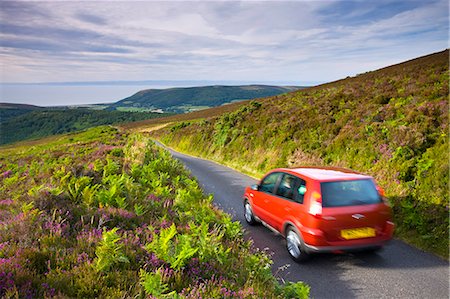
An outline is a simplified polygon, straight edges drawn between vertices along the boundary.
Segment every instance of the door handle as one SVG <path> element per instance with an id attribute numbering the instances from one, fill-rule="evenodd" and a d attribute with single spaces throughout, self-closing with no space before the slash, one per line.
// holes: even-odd
<path id="1" fill-rule="evenodd" d="M 287 207 L 283 208 L 286 209 L 284 210 L 288 212 L 292 211 L 292 209 Z"/>

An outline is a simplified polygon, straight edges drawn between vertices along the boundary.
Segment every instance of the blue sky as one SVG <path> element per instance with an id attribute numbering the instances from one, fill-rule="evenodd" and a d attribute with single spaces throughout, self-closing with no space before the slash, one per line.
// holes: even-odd
<path id="1" fill-rule="evenodd" d="M 190 1 L 100 1 L 0 2 L 0 40 L 1 82 L 61 82 L 84 81 L 196 80 L 296 83 L 300 85 L 330 81 L 380 68 L 448 48 L 448 0 L 331 1 Z"/>

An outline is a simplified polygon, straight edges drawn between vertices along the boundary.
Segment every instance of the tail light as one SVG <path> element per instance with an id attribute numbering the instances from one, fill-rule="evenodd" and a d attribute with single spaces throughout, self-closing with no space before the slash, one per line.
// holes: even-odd
<path id="1" fill-rule="evenodd" d="M 313 191 L 311 195 L 309 211 L 310 214 L 314 216 L 319 217 L 322 215 L 322 198 L 319 192 Z"/>
<path id="2" fill-rule="evenodd" d="M 389 206 L 390 206 L 390 205 L 385 195 L 385 190 L 381 187 L 377 185 L 376 184 L 376 188 L 377 190 L 379 195 L 384 203 L 385 204 Z"/>

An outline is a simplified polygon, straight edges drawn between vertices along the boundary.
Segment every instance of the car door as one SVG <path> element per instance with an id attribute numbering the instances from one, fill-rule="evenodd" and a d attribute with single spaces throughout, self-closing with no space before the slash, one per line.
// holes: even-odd
<path id="1" fill-rule="evenodd" d="M 273 204 L 275 195 L 274 194 L 276 187 L 279 182 L 281 178 L 282 172 L 273 172 L 264 177 L 259 185 L 258 191 L 254 191 L 253 202 L 253 208 L 254 212 L 258 217 L 269 225 L 273 226 Z"/>
<path id="2" fill-rule="evenodd" d="M 272 202 L 273 207 L 272 209 L 273 213 L 272 217 L 274 220 L 274 228 L 281 232 L 286 221 L 295 222 L 294 219 L 298 219 L 301 213 L 304 195 L 306 191 L 306 182 L 295 175 L 284 173 L 275 191 L 276 196 Z"/>

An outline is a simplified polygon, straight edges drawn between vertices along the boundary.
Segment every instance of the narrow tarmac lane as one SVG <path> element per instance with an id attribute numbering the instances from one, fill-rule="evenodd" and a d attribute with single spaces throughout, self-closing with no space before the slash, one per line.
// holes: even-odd
<path id="1" fill-rule="evenodd" d="M 180 160 L 198 180 L 205 192 L 213 194 L 215 204 L 241 222 L 246 231 L 246 236 L 254 240 L 254 244 L 261 249 L 267 248 L 274 260 L 273 271 L 277 276 L 290 281 L 303 281 L 311 285 L 311 297 L 316 298 L 443 298 L 449 298 L 449 263 L 431 254 L 426 253 L 412 247 L 398 240 L 394 240 L 380 252 L 371 254 L 365 253 L 335 255 L 331 254 L 321 254 L 315 256 L 305 264 L 297 264 L 290 259 L 286 251 L 284 239 L 261 225 L 255 226 L 248 226 L 243 217 L 242 195 L 246 186 L 253 184 L 256 180 L 227 167 L 205 160 L 182 154 L 169 149 L 174 157 Z"/>

